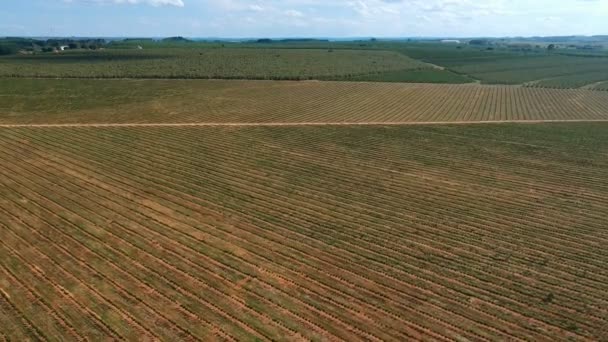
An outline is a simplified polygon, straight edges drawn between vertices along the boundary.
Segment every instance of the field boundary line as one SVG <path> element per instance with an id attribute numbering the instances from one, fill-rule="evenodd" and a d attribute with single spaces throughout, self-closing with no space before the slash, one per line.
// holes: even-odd
<path id="1" fill-rule="evenodd" d="M 380 121 L 360 122 L 267 122 L 228 122 L 224 123 L 218 122 L 169 123 L 70 123 L 48 124 L 0 124 L 0 128 L 50 128 L 105 127 L 197 127 L 266 127 L 293 126 L 400 126 L 433 125 L 464 125 L 495 124 L 531 124 L 554 123 L 579 123 L 608 122 L 608 119 L 558 119 L 554 120 L 488 120 L 466 121 L 403 121 L 393 122 L 389 121 L 385 122 Z"/>

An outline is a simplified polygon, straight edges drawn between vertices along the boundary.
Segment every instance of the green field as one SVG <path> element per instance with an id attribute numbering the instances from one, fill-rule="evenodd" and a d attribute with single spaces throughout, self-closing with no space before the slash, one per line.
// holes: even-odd
<path id="1" fill-rule="evenodd" d="M 558 89 L 573 88 L 582 88 L 594 90 L 603 90 L 600 88 L 594 86 L 598 83 L 608 79 L 608 70 L 601 70 L 600 69 L 593 71 L 570 74 L 563 76 L 554 77 L 532 82 L 525 85 L 531 87 L 554 88 Z"/>
<path id="2" fill-rule="evenodd" d="M 206 80 L 158 80 L 0 79 L 0 124 L 87 123 L 198 123 L 202 122 L 235 123 L 370 122 L 431 122 L 529 120 L 600 120 L 608 118 L 608 93 L 598 91 L 539 89 L 508 86 L 417 84 L 350 82 Z"/>
<path id="3" fill-rule="evenodd" d="M 557 88 L 580 88 L 601 81 L 608 81 L 608 55 L 605 51 L 601 52 L 584 52 L 571 50 L 548 52 L 544 49 L 533 49 L 527 52 L 514 51 L 502 48 L 487 48 L 462 45 L 445 45 L 429 43 L 411 43 L 386 45 L 386 49 L 398 51 L 416 59 L 444 67 L 450 71 L 474 79 L 486 84 L 523 84 L 536 87 Z M 461 83 L 455 80 L 449 83 Z"/>
<path id="4" fill-rule="evenodd" d="M 81 52 L 77 51 L 58 54 L 17 55 L 0 57 L 0 76 L 8 77 L 109 78 L 186 78 L 257 79 L 318 79 L 378 73 L 394 70 L 409 70 L 431 68 L 427 64 L 417 61 L 397 52 L 387 51 L 313 49 L 261 49 L 239 48 L 158 48 L 141 50 L 131 49 L 111 49 Z"/>
<path id="5" fill-rule="evenodd" d="M 434 69 L 416 70 L 391 71 L 372 74 L 344 77 L 343 80 L 350 81 L 379 82 L 426 83 L 435 83 L 458 84 L 471 83 L 475 81 L 473 79 L 464 75 L 460 75 L 449 71 L 433 68 Z"/>
<path id="6" fill-rule="evenodd" d="M 0 77 L 102 78 L 179 78 L 224 79 L 327 80 L 383 82 L 459 83 L 480 82 L 486 84 L 508 84 L 547 88 L 587 88 L 603 90 L 589 85 L 608 80 L 608 54 L 602 51 L 557 50 L 552 51 L 539 47 L 522 50 L 500 46 L 478 46 L 463 44 L 441 44 L 436 42 L 370 41 L 333 42 L 312 40 L 266 43 L 242 42 L 185 42 L 141 40 L 111 42 L 96 50 L 78 50 L 50 53 L 0 56 Z"/>
<path id="7" fill-rule="evenodd" d="M 558 79 L 559 81 L 553 82 L 547 81 L 547 87 L 576 88 L 602 80 L 608 79 L 608 58 L 593 58 L 550 55 L 532 55 L 530 56 L 507 56 L 498 58 L 468 59 L 449 60 L 443 61 L 442 65 L 460 73 L 466 74 L 480 80 L 484 83 L 501 84 L 522 84 L 530 82 L 538 86 L 543 86 L 544 79 Z"/>

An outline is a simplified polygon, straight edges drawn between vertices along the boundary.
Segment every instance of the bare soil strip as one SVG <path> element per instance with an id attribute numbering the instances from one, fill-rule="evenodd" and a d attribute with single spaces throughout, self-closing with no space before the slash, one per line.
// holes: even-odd
<path id="1" fill-rule="evenodd" d="M 263 127 L 286 126 L 397 126 L 420 125 L 458 125 L 481 124 L 507 124 L 511 123 L 524 124 L 555 123 L 572 123 L 595 122 L 608 122 L 608 119 L 588 120 L 582 120 L 574 119 L 572 120 L 498 120 L 464 121 L 428 121 L 394 122 L 378 122 L 374 121 L 368 122 L 261 122 L 257 123 L 243 122 L 226 123 L 212 122 L 188 123 L 83 123 L 61 124 L 0 124 L 0 128 L 51 128 L 88 127 L 190 127 L 194 126 L 207 127 Z"/>

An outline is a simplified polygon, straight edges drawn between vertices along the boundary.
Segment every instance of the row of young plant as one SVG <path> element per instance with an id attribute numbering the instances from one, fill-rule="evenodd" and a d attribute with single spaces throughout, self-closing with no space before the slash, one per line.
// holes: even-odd
<path id="1" fill-rule="evenodd" d="M 266 211 L 270 209 L 268 208 L 261 208 L 259 209 L 266 210 Z M 371 249 L 373 250 L 377 248 L 379 247 L 377 246 L 373 246 L 375 247 Z M 334 206 L 337 204 L 333 204 Z M 283 200 L 285 200 L 284 198 Z M 151 144 L 151 141 L 150 142 Z M 318 208 L 317 209 L 318 211 Z M 369 225 L 369 222 L 368 223 Z M 385 251 L 386 253 L 386 250 Z"/>
<path id="2" fill-rule="evenodd" d="M 257 275 L 249 275 L 251 276 L 255 279 L 259 278 L 258 277 Z M 338 329 L 338 327 L 334 327 L 334 328 L 331 329 L 333 330 Z M 321 312 L 321 317 L 323 317 L 324 316 Z M 329 325 L 330 329 L 332 326 L 333 325 Z M 327 319 L 327 316 L 325 315 L 325 319 Z M 267 327 L 264 329 L 268 329 Z M 230 327 L 231 329 L 233 328 L 231 327 Z M 121 265 L 123 264 L 118 264 Z M 270 311 L 273 312 L 275 311 Z M 203 316 L 205 316 L 204 314 Z"/>
<path id="3" fill-rule="evenodd" d="M 188 122 L 370 122 L 447 121 L 528 120 L 606 119 L 607 98 L 605 93 L 577 90 L 530 89 L 517 87 L 484 86 L 407 85 L 322 83 L 313 85 L 307 84 L 273 87 L 271 92 L 264 93 L 264 87 L 241 93 L 230 92 L 234 102 L 228 110 L 213 110 L 212 107 L 199 116 L 192 114 L 183 119 Z"/>
<path id="4" fill-rule="evenodd" d="M 396 84 L 323 82 L 293 82 L 279 83 L 256 81 L 249 81 L 179 82 L 170 91 L 163 88 L 172 86 L 170 81 L 160 81 L 163 85 L 155 84 L 151 94 L 142 91 L 134 104 L 127 101 L 128 96 L 117 98 L 114 92 L 104 96 L 104 89 L 110 86 L 106 82 L 124 82 L 120 81 L 101 81 L 98 96 L 91 88 L 86 91 L 92 98 L 88 104 L 72 105 L 73 96 L 39 98 L 37 94 L 32 94 L 32 102 L 39 101 L 36 105 L 23 105 L 23 95 L 6 100 L 11 104 L 4 111 L 20 115 L 6 115 L 0 122 L 5 124 L 16 123 L 81 123 L 230 122 L 252 123 L 260 122 L 374 122 L 528 120 L 588 120 L 606 119 L 608 110 L 608 93 L 583 90 L 555 90 L 504 86 Z M 42 91 L 55 85 L 49 84 Z"/>

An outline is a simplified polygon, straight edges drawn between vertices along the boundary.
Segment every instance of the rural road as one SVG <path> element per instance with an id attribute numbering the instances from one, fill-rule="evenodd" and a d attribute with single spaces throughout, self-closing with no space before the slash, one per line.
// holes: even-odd
<path id="1" fill-rule="evenodd" d="M 576 120 L 498 120 L 476 121 L 429 121 L 389 122 L 295 122 L 291 123 L 287 122 L 233 123 L 202 122 L 196 123 L 87 123 L 43 124 L 0 124 L 0 128 L 51 128 L 106 127 L 266 127 L 289 126 L 397 126 L 420 125 L 457 125 L 480 124 L 506 124 L 510 123 L 527 124 L 550 123 L 567 123 L 600 122 L 608 122 L 608 119 L 588 120 L 574 119 Z"/>

